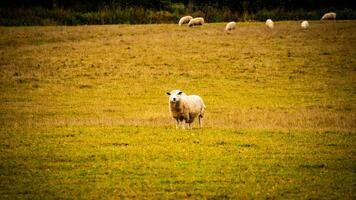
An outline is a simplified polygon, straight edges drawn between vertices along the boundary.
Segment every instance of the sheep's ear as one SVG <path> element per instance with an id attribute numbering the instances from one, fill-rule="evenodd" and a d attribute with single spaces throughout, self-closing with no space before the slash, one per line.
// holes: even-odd
<path id="1" fill-rule="evenodd" d="M 167 95 L 171 95 L 171 93 L 167 92 Z"/>
<path id="2" fill-rule="evenodd" d="M 182 94 L 182 91 L 181 91 L 177 94 L 180 95 Z"/>

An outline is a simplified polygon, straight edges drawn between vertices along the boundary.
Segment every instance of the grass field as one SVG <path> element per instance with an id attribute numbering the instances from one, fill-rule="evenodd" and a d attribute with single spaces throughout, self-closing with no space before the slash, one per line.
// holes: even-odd
<path id="1" fill-rule="evenodd" d="M 186 199 L 356 199 L 356 21 L 310 21 L 310 30 L 301 30 L 298 21 L 277 22 L 274 30 L 267 30 L 263 22 L 237 23 L 238 29 L 230 33 L 224 32 L 224 24 L 207 24 L 202 27 L 190 28 L 173 25 L 120 25 L 100 26 L 0 27 L 0 199 L 78 198 L 83 199 Z M 178 88 L 189 94 L 199 94 L 203 98 L 207 107 L 203 129 L 181 130 L 176 130 L 174 120 L 170 117 L 166 92 Z"/>

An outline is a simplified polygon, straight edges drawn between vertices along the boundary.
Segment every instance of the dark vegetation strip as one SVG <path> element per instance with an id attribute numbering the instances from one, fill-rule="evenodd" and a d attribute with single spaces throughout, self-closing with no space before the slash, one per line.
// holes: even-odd
<path id="1" fill-rule="evenodd" d="M 90 0 L 86 1 L 82 0 L 73 1 L 53 0 L 30 0 L 26 1 L 22 0 L 4 0 L 0 2 L 0 25 L 9 26 L 34 25 L 68 25 L 101 24 L 140 24 L 163 23 L 176 23 L 182 15 L 203 16 L 207 22 L 240 21 L 247 21 L 251 20 L 262 21 L 271 18 L 276 21 L 281 20 L 300 20 L 304 19 L 315 20 L 319 20 L 323 13 L 332 11 L 337 13 L 337 19 L 356 19 L 356 3 L 351 1 L 339 0 L 340 1 L 322 0 L 309 1 L 305 0 L 292 0 L 288 1 L 272 0 L 267 0 L 263 1 L 257 0 L 219 0 L 215 1 L 207 0 L 139 0 L 134 1 L 112 0 Z"/>

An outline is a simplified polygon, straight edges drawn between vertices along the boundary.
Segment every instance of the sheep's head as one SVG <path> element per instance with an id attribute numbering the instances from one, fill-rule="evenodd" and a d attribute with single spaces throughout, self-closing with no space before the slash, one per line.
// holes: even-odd
<path id="1" fill-rule="evenodd" d="M 179 102 L 183 93 L 182 91 L 178 90 L 174 90 L 170 92 L 167 92 L 167 95 L 169 95 L 169 101 L 170 103 L 174 103 Z"/>

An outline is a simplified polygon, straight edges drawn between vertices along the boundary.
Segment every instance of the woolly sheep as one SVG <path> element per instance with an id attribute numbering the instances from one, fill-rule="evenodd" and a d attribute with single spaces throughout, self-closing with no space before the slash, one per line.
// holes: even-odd
<path id="1" fill-rule="evenodd" d="M 322 16 L 321 20 L 334 19 L 335 21 L 336 17 L 336 13 L 334 12 L 328 12 L 330 13 L 326 13 Z"/>
<path id="2" fill-rule="evenodd" d="M 265 24 L 266 24 L 267 27 L 271 29 L 275 28 L 274 27 L 274 23 L 271 19 L 267 19 Z"/>
<path id="3" fill-rule="evenodd" d="M 183 92 L 179 90 L 175 90 L 166 93 L 169 95 L 169 109 L 172 116 L 176 121 L 176 127 L 178 130 L 180 123 L 181 125 L 184 130 L 185 126 L 183 122 L 188 123 L 189 128 L 191 128 L 191 124 L 194 120 L 197 116 L 198 117 L 199 123 L 199 127 L 202 128 L 202 120 L 205 110 L 206 107 L 201 97 L 200 97 L 196 95 L 190 95 L 188 96 Z"/>
<path id="4" fill-rule="evenodd" d="M 308 29 L 309 28 L 309 24 L 308 21 L 303 21 L 301 24 L 301 28 L 304 29 Z"/>
<path id="5" fill-rule="evenodd" d="M 178 24 L 179 24 L 180 27 L 182 24 L 189 23 L 189 21 L 193 18 L 190 16 L 185 16 L 180 19 Z"/>
<path id="6" fill-rule="evenodd" d="M 197 17 L 199 18 L 194 18 L 189 21 L 188 25 L 189 27 L 194 26 L 203 25 L 204 23 L 204 19 L 201 17 Z"/>
<path id="7" fill-rule="evenodd" d="M 236 28 L 236 22 L 232 21 L 232 22 L 227 23 L 225 30 L 226 31 L 232 30 Z"/>

